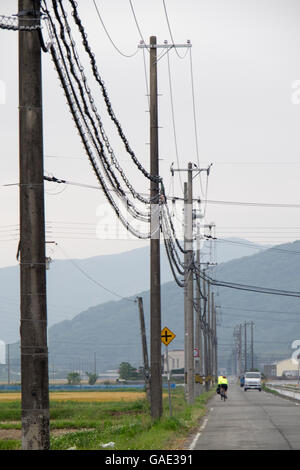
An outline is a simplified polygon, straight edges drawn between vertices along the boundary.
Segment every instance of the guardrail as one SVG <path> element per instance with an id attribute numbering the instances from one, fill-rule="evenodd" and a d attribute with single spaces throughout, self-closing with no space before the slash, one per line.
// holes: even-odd
<path id="1" fill-rule="evenodd" d="M 271 383 L 266 383 L 265 386 L 271 390 L 277 391 L 280 394 L 300 401 L 300 390 L 296 390 L 290 386 L 279 385 L 275 385 Z"/>

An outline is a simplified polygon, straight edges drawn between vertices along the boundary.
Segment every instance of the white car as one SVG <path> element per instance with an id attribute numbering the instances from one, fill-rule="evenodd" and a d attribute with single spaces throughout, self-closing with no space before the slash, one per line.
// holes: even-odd
<path id="1" fill-rule="evenodd" d="M 244 391 L 248 390 L 249 389 L 255 389 L 261 391 L 261 376 L 260 372 L 246 372 L 244 375 Z"/>

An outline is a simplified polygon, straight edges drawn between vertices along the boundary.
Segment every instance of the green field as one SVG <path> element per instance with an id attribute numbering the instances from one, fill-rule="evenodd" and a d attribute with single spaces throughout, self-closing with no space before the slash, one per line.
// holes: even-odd
<path id="1" fill-rule="evenodd" d="M 84 401 L 50 401 L 51 450 L 63 450 L 73 448 L 77 450 L 99 450 L 103 449 L 128 450 L 159 450 L 182 449 L 185 441 L 190 432 L 196 427 L 200 419 L 206 412 L 206 402 L 215 392 L 205 392 L 195 400 L 195 405 L 187 406 L 185 402 L 182 388 L 176 388 L 172 393 L 172 400 L 173 416 L 169 418 L 168 397 L 164 398 L 164 413 L 162 418 L 156 422 L 151 421 L 149 405 L 146 399 L 123 401 L 88 402 Z M 10 449 L 15 450 L 21 448 L 21 406 L 19 401 L 0 401 L 0 450 Z"/>

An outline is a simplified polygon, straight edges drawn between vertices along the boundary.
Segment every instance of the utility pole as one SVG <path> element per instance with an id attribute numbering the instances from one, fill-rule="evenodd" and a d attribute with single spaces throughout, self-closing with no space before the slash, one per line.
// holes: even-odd
<path id="1" fill-rule="evenodd" d="M 206 391 L 208 391 L 210 387 L 209 381 L 208 380 L 209 372 L 208 351 L 208 341 L 209 329 L 207 320 L 208 316 L 207 314 L 208 306 L 207 296 L 206 281 L 207 280 L 203 279 L 203 291 L 205 299 L 204 302 L 203 326 L 204 328 L 204 361 L 205 383 L 205 387 Z M 204 272 L 205 274 L 205 269 Z"/>
<path id="2" fill-rule="evenodd" d="M 7 344 L 7 364 L 8 380 L 8 385 L 10 385 L 10 344 Z"/>
<path id="3" fill-rule="evenodd" d="M 193 176 L 192 163 L 188 163 L 188 184 L 185 183 L 185 234 L 184 238 L 185 252 L 185 286 L 184 290 L 185 298 L 185 320 L 186 327 L 185 336 L 186 376 L 186 399 L 188 404 L 194 404 L 194 384 L 195 380 L 194 361 L 194 314 L 193 276 L 191 268 L 193 260 Z"/>
<path id="4" fill-rule="evenodd" d="M 157 202 L 151 205 L 151 238 L 150 242 L 151 272 L 151 284 L 150 288 L 151 294 L 150 306 L 151 316 L 150 321 L 151 329 L 151 415 L 153 420 L 160 418 L 163 412 L 162 397 L 162 382 L 161 359 L 161 307 L 160 252 L 160 231 L 159 208 L 159 182 L 151 180 L 151 199 Z M 150 169 L 151 175 L 158 178 L 159 174 L 159 159 L 158 136 L 158 96 L 157 73 L 157 41 L 155 36 L 151 36 L 150 39 Z"/>
<path id="5" fill-rule="evenodd" d="M 148 354 L 147 343 L 145 327 L 143 301 L 142 297 L 137 297 L 138 304 L 139 308 L 140 322 L 141 330 L 142 346 L 143 354 L 144 370 L 145 382 L 147 398 L 150 403 L 151 400 L 150 390 L 149 373 L 149 363 Z"/>
<path id="6" fill-rule="evenodd" d="M 207 284 L 207 300 L 208 298 L 207 305 L 207 314 L 208 334 L 208 368 L 209 382 L 209 386 L 211 386 L 212 366 L 212 352 L 211 341 L 212 337 L 211 320 L 211 298 L 210 283 L 208 279 Z"/>
<path id="7" fill-rule="evenodd" d="M 35 31 L 19 31 L 19 110 L 20 174 L 20 274 L 21 310 L 21 378 L 22 400 L 22 450 L 48 450 L 50 445 L 49 420 L 48 354 L 47 339 L 46 280 L 44 194 L 42 91 L 41 52 L 39 33 Z M 41 0 L 19 0 L 19 26 L 35 26 L 40 24 Z"/>
<path id="8" fill-rule="evenodd" d="M 248 371 L 247 370 L 247 322 L 245 322 L 244 327 L 244 357 L 244 372 Z"/>
<path id="9" fill-rule="evenodd" d="M 94 352 L 94 374 L 97 375 L 97 354 L 98 353 Z"/>
<path id="10" fill-rule="evenodd" d="M 156 200 L 156 202 L 151 204 L 151 217 L 150 226 L 151 230 L 150 251 L 150 357 L 150 364 L 151 374 L 150 378 L 151 400 L 151 415 L 153 420 L 158 419 L 162 416 L 163 409 L 162 402 L 162 376 L 161 353 L 161 302 L 160 279 L 160 231 L 159 208 L 159 182 L 152 180 L 150 190 L 151 201 Z M 165 48 L 167 53 L 172 47 L 191 47 L 190 41 L 184 45 L 167 44 L 159 45 L 155 36 L 151 36 L 149 46 L 141 42 L 138 47 L 148 49 L 150 58 L 150 172 L 153 177 L 159 177 L 159 160 L 158 137 L 158 106 L 157 65 L 158 61 L 157 48 Z"/>
<path id="11" fill-rule="evenodd" d="M 203 358 L 202 347 L 202 327 L 201 308 L 200 289 L 200 285 L 201 279 L 199 276 L 199 282 L 196 282 L 196 304 L 195 335 L 195 348 L 198 352 L 198 356 L 196 357 L 195 366 L 195 375 L 199 376 L 203 375 L 202 362 Z M 197 227 L 197 233 L 196 256 L 196 264 L 199 271 L 200 271 L 200 225 L 198 222 Z M 201 386 L 198 382 L 195 387 L 195 392 L 196 396 L 199 396 L 201 392 Z"/>
<path id="12" fill-rule="evenodd" d="M 214 293 L 212 291 L 212 373 L 214 382 L 216 380 L 217 372 L 217 361 L 216 340 L 216 313 L 214 297 Z"/>
<path id="13" fill-rule="evenodd" d="M 254 368 L 254 343 L 253 339 L 254 339 L 253 337 L 254 333 L 253 331 L 254 323 L 255 322 L 251 321 L 251 369 L 253 372 Z"/>
<path id="14" fill-rule="evenodd" d="M 242 371 L 242 324 L 240 324 L 239 327 L 239 341 L 238 358 L 238 366 L 239 376 L 241 375 Z"/>

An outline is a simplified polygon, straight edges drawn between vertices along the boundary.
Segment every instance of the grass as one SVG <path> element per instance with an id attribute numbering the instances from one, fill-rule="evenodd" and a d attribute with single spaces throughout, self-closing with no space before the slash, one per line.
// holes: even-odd
<path id="1" fill-rule="evenodd" d="M 281 394 L 277 391 L 269 388 L 264 384 L 262 384 L 262 390 L 263 390 L 268 393 L 270 393 L 274 395 L 278 395 L 277 396 Z"/>
<path id="2" fill-rule="evenodd" d="M 162 418 L 154 422 L 151 421 L 149 405 L 145 398 L 134 401 L 104 402 L 50 401 L 50 410 L 51 449 L 62 450 L 73 448 L 80 450 L 91 450 L 108 448 L 118 450 L 165 450 L 182 448 L 184 441 L 197 425 L 200 419 L 206 412 L 206 401 L 215 393 L 215 389 L 204 393 L 196 399 L 193 405 L 188 406 L 184 399 L 183 387 L 172 390 L 172 417 L 170 417 L 167 397 L 163 398 L 164 410 Z M 21 414 L 20 402 L 0 402 L 0 430 L 21 430 L 20 418 Z M 0 450 L 20 448 L 20 440 L 0 440 Z M 63 430 L 63 434 L 56 434 L 55 430 Z M 113 442 L 113 446 L 106 447 L 106 445 Z"/>

